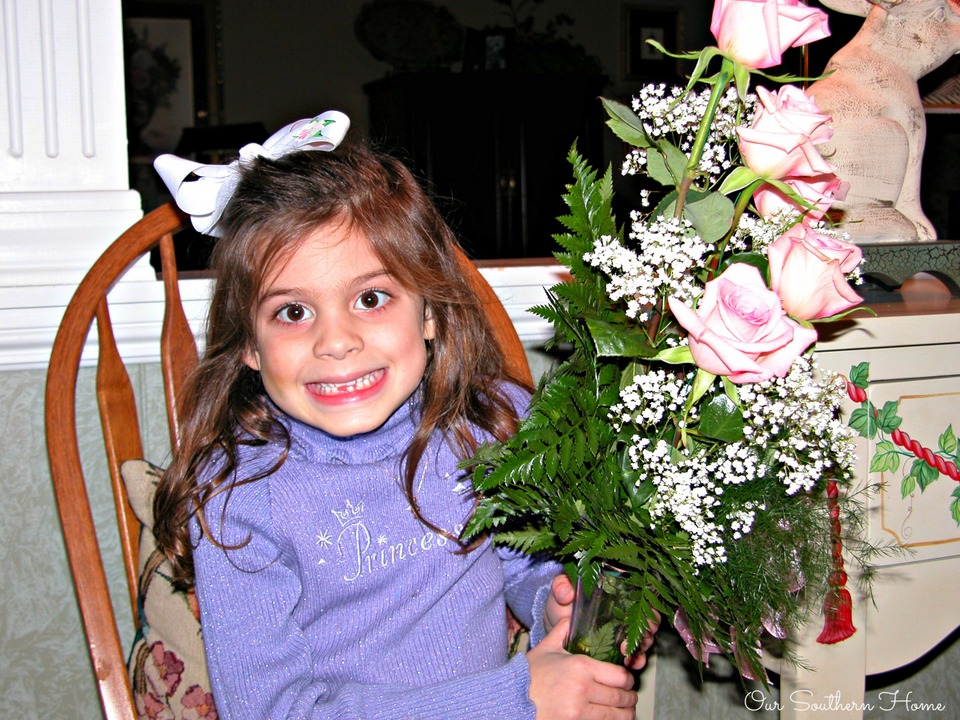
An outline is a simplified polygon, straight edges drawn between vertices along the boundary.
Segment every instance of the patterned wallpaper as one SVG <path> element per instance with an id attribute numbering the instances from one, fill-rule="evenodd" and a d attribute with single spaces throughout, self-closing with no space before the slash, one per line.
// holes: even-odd
<path id="1" fill-rule="evenodd" d="M 44 377 L 43 371 L 0 372 L 0 406 L 4 431 L 0 446 L 0 553 L 4 578 L 0 586 L 0 686 L 5 704 L 0 716 L 12 718 L 40 717 L 61 720 L 92 720 L 101 714 L 69 575 L 47 467 L 42 409 Z M 676 720 L 687 717 L 702 720 L 728 720 L 778 717 L 772 707 L 779 698 L 775 687 L 767 691 L 765 707 L 750 706 L 728 663 L 713 659 L 701 688 L 697 680 L 697 670 L 677 637 L 665 629 L 657 640 L 656 700 L 657 720 Z M 864 715 L 869 720 L 904 718 L 938 720 L 960 717 L 960 644 L 955 633 L 944 645 L 905 670 L 874 679 L 865 701 L 875 707 Z M 152 460 L 164 463 L 167 445 L 162 406 L 158 367 L 138 366 L 131 379 L 148 406 L 140 422 Z M 103 528 L 101 543 L 110 556 L 109 576 L 114 587 L 114 603 L 122 616 L 124 642 L 131 642 L 130 622 L 108 489 L 105 483 L 92 489 L 98 526 Z M 95 404 L 84 402 L 79 413 L 84 463 L 90 478 L 106 477 Z M 914 702 L 945 704 L 945 710 L 884 705 L 881 693 L 897 692 L 902 701 L 909 692 Z M 92 398 L 94 373 L 88 370 L 81 373 L 79 396 Z M 535 374 L 549 365 L 549 358 L 534 351 L 530 354 Z M 922 621 L 921 607 L 911 621 Z M 830 713 L 816 713 L 814 717 L 832 718 Z"/>

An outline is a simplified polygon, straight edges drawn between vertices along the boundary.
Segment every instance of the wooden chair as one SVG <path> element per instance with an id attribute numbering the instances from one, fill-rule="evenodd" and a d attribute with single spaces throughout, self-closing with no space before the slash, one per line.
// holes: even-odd
<path id="1" fill-rule="evenodd" d="M 123 233 L 99 258 L 81 282 L 65 312 L 52 349 L 46 384 L 46 431 L 50 468 L 70 566 L 105 718 L 109 720 L 133 720 L 137 717 L 126 665 L 126 649 L 122 647 L 95 531 L 78 445 L 76 402 L 77 377 L 83 349 L 91 327 L 96 323 L 98 350 L 96 390 L 133 616 L 137 620 L 137 564 L 140 526 L 130 507 L 120 469 L 124 461 L 144 457 L 133 389 L 115 340 L 107 298 L 108 292 L 135 262 L 159 245 L 166 307 L 159 345 L 171 447 L 177 447 L 177 398 L 185 379 L 198 362 L 196 345 L 180 297 L 173 236 L 189 219 L 171 203 L 156 209 Z M 510 320 L 499 299 L 471 261 L 461 254 L 461 265 L 486 306 L 513 373 L 529 383 L 530 373 L 523 347 Z"/>

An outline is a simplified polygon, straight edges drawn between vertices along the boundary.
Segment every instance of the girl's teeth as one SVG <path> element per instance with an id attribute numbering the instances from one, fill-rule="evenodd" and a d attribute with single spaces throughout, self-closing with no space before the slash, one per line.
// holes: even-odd
<path id="1" fill-rule="evenodd" d="M 377 382 L 383 372 L 375 371 L 353 381 L 345 383 L 318 383 L 320 394 L 327 395 L 345 394 L 355 392 L 371 386 Z"/>

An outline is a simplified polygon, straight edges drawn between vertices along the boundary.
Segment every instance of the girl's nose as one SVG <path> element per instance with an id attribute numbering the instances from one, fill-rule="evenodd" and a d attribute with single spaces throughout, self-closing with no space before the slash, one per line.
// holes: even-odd
<path id="1" fill-rule="evenodd" d="M 339 360 L 343 359 L 353 352 L 359 351 L 363 346 L 362 335 L 349 318 L 337 317 L 327 317 L 317 324 L 318 331 L 314 343 L 314 355 L 319 358 L 328 357 Z"/>

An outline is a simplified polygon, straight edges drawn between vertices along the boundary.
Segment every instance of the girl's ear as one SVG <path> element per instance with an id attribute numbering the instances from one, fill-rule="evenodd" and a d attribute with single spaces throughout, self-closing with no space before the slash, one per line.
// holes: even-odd
<path id="1" fill-rule="evenodd" d="M 435 337 L 435 323 L 432 309 L 429 304 L 425 303 L 424 308 L 423 339 L 426 340 L 433 340 Z"/>
<path id="2" fill-rule="evenodd" d="M 242 359 L 244 363 L 253 370 L 259 372 L 261 368 L 260 365 L 260 359 L 259 352 L 254 348 L 249 346 L 244 350 Z"/>

